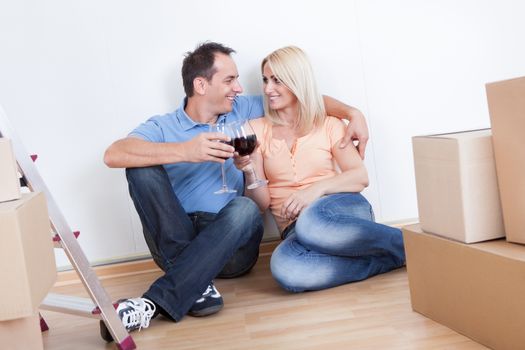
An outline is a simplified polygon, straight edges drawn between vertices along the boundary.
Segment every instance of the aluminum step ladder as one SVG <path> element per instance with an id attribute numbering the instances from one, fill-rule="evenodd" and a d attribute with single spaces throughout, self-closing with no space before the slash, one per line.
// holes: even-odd
<path id="1" fill-rule="evenodd" d="M 91 299 L 49 293 L 40 306 L 43 309 L 76 315 L 101 319 L 112 337 L 101 335 L 106 340 L 114 339 L 118 349 L 125 350 L 131 350 L 137 347 L 121 322 L 109 297 L 89 263 L 76 238 L 78 233 L 72 231 L 33 162 L 33 157 L 26 152 L 21 141 L 7 118 L 6 114 L 0 104 L 0 136 L 11 140 L 15 156 L 23 181 L 31 191 L 43 192 L 46 197 L 51 227 L 55 234 L 52 238 L 56 247 L 62 248 L 78 275 Z M 41 327 L 43 331 L 48 329 L 46 322 L 41 317 Z"/>

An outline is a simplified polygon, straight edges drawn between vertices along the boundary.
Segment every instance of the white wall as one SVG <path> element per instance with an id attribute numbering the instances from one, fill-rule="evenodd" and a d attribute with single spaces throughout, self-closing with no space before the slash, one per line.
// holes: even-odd
<path id="1" fill-rule="evenodd" d="M 525 49 L 523 43 L 525 3 L 515 0 L 443 0 L 437 1 L 382 0 L 266 1 L 257 3 L 238 0 L 163 1 L 159 0 L 137 1 L 0 0 L 0 101 L 29 151 L 39 155 L 37 165 L 71 226 L 81 231 L 80 242 L 89 260 L 94 263 L 147 254 L 138 219 L 128 196 L 123 171 L 106 168 L 102 161 L 103 150 L 113 141 L 124 136 L 146 117 L 175 109 L 183 96 L 180 74 L 182 54 L 204 40 L 219 41 L 237 49 L 236 59 L 246 93 L 260 92 L 259 61 L 269 52 L 284 45 L 295 44 L 306 50 L 314 64 L 321 91 L 360 108 L 367 116 L 371 137 L 365 162 L 370 172 L 371 186 L 364 193 L 374 206 L 378 221 L 386 222 L 416 218 L 417 212 L 410 137 L 414 135 L 490 127 L 484 88 L 486 82 L 525 75 Z M 67 259 L 59 255 L 58 266 L 68 265 Z"/>

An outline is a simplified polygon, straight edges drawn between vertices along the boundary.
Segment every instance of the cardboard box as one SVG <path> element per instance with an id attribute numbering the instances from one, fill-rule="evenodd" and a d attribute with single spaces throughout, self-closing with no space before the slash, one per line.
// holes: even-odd
<path id="1" fill-rule="evenodd" d="M 2 241 L 0 245 L 0 304 L 0 321 L 31 316 L 37 309 L 56 279 L 56 267 L 46 201 L 43 192 L 23 194 L 21 200 L 0 203 L 0 229 Z"/>
<path id="2" fill-rule="evenodd" d="M 403 227 L 412 309 L 472 339 L 493 349 L 505 349 L 512 350 L 525 349 L 525 246 L 510 243 L 503 239 L 472 244 L 465 244 L 423 232 L 419 225 Z"/>
<path id="3" fill-rule="evenodd" d="M 21 198 L 20 183 L 17 171 L 17 167 L 10 140 L 5 138 L 0 138 L 0 202 L 13 200 Z"/>
<path id="4" fill-rule="evenodd" d="M 525 77 L 515 79 L 486 84 L 486 89 L 492 129 L 493 133 L 493 141 L 504 222 L 507 240 L 519 243 L 525 243 L 525 122 Z"/>
<path id="5" fill-rule="evenodd" d="M 498 189 L 497 179 L 493 153 L 490 128 L 456 133 L 424 136 L 417 136 L 412 138 L 419 214 L 419 219 L 423 230 L 463 242 L 470 243 L 499 238 L 505 236 Z"/>
<path id="6" fill-rule="evenodd" d="M 40 326 L 40 322 L 38 313 L 33 313 L 31 316 L 7 321 L 0 321 L 0 337 L 1 341 L 0 345 L 2 349 L 17 350 L 36 350 L 43 349 L 43 341 Z"/>

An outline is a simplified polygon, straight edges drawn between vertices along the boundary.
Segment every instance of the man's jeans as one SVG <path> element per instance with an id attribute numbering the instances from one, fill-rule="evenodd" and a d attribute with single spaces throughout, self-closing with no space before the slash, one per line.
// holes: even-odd
<path id="1" fill-rule="evenodd" d="M 235 277 L 247 273 L 257 261 L 260 243 L 263 233 L 263 223 L 258 207 L 250 198 L 238 197 L 231 201 L 216 214 L 199 212 L 188 215 L 173 191 L 164 167 L 155 166 L 140 168 L 127 168 L 126 173 L 130 194 L 142 223 L 144 236 L 155 262 L 166 273 L 152 284 L 144 296 L 157 304 L 172 318 L 177 321 L 183 317 L 215 277 Z"/>
<path id="2" fill-rule="evenodd" d="M 318 290 L 333 287 L 350 282 L 362 280 L 377 274 L 383 273 L 405 265 L 405 257 L 402 234 L 399 229 L 375 223 L 372 208 L 366 199 L 360 193 L 339 193 L 323 197 L 312 204 L 301 213 L 295 225 L 284 231 L 286 238 L 275 250 L 271 259 L 271 270 L 274 278 L 285 289 L 292 292 L 300 292 L 308 290 Z"/>

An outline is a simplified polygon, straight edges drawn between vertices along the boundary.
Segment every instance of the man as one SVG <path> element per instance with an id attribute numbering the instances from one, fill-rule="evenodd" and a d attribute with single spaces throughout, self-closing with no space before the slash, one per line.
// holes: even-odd
<path id="1" fill-rule="evenodd" d="M 214 277 L 234 278 L 249 272 L 256 262 L 263 233 L 263 224 L 257 205 L 249 198 L 240 196 L 243 190 L 243 176 L 233 165 L 234 148 L 226 143 L 230 139 L 225 134 L 209 132 L 209 125 L 259 117 L 264 114 L 261 96 L 239 96 L 242 92 L 235 63 L 230 55 L 235 51 L 218 43 L 207 42 L 188 53 L 183 62 L 182 71 L 183 83 L 186 96 L 181 106 L 173 113 L 151 118 L 131 132 L 126 138 L 116 141 L 106 150 L 104 161 L 110 167 L 125 168 L 131 196 L 141 220 L 146 241 L 154 259 L 165 274 L 155 281 L 141 298 L 120 300 L 117 311 L 128 331 L 148 327 L 151 319 L 160 313 L 177 322 L 185 315 L 204 316 L 220 311 L 224 301 L 213 284 Z M 363 157 L 368 135 L 364 118 L 359 111 L 326 96 L 325 101 L 328 113 L 351 118 L 351 128 L 347 134 L 347 144 L 354 137 L 360 139 L 359 148 Z M 224 164 L 228 186 L 237 190 L 236 194 L 213 194 L 222 185 L 218 163 Z"/>

